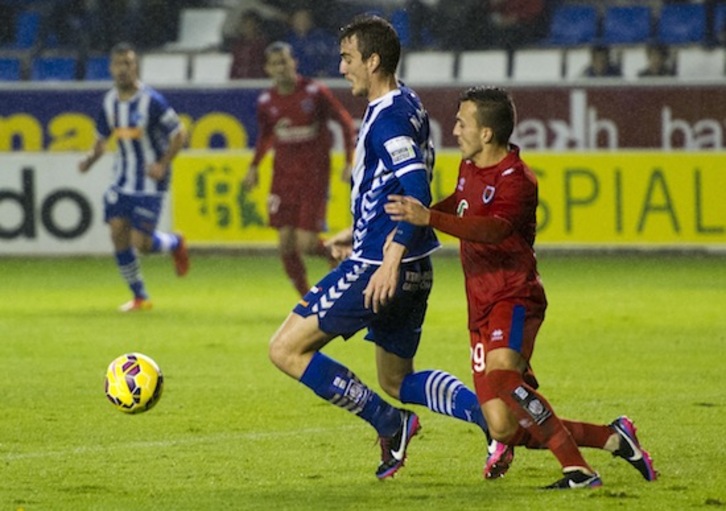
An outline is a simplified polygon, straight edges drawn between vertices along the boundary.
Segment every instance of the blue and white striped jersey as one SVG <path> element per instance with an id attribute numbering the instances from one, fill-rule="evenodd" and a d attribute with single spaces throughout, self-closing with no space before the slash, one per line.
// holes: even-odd
<path id="1" fill-rule="evenodd" d="M 430 138 L 429 117 L 418 97 L 409 87 L 401 87 L 369 103 L 359 130 L 352 176 L 351 206 L 354 220 L 353 235 L 353 252 L 350 259 L 376 264 L 383 260 L 383 249 L 387 236 L 394 230 L 403 234 L 407 251 L 403 261 L 411 261 L 422 258 L 437 249 L 439 245 L 433 230 L 427 227 L 414 227 L 409 224 L 393 222 L 383 209 L 389 194 L 412 195 L 428 206 L 431 202 L 430 187 L 434 162 L 434 148 Z"/>
<path id="2" fill-rule="evenodd" d="M 161 181 L 152 180 L 146 173 L 146 166 L 160 159 L 168 148 L 171 136 L 179 130 L 181 126 L 178 116 L 161 94 L 150 87 L 142 84 L 138 92 L 129 100 L 121 101 L 116 88 L 111 89 L 104 97 L 102 109 L 96 121 L 97 134 L 105 140 L 115 134 L 118 144 L 114 162 L 114 178 L 113 185 L 118 191 L 133 195 L 151 195 L 167 192 L 170 179 L 170 173 Z"/>

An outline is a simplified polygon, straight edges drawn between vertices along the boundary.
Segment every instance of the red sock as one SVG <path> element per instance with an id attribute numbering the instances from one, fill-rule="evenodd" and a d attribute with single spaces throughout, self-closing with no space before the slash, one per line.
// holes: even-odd
<path id="1" fill-rule="evenodd" d="M 569 431 L 577 445 L 581 447 L 603 448 L 609 438 L 613 434 L 613 430 L 608 425 L 599 425 L 588 423 L 571 421 L 563 419 L 562 423 Z"/>
<path id="2" fill-rule="evenodd" d="M 302 257 L 298 252 L 291 252 L 289 253 L 281 254 L 281 257 L 285 271 L 295 288 L 301 296 L 304 296 L 310 288 L 306 275 L 306 271 Z"/>
<path id="3" fill-rule="evenodd" d="M 613 432 L 609 426 L 578 422 L 561 419 L 561 422 L 570 433 L 578 447 L 588 447 L 602 449 Z M 547 447 L 536 441 L 524 428 L 520 427 L 510 440 L 511 445 L 521 445 L 531 449 L 542 449 Z"/>
<path id="4" fill-rule="evenodd" d="M 493 370 L 486 376 L 490 385 L 513 413 L 522 427 L 527 431 L 531 437 L 527 442 L 528 444 L 546 446 L 555 456 L 563 468 L 577 466 L 592 471 L 580 452 L 573 438 L 562 422 L 555 414 L 551 406 L 540 394 L 525 383 L 521 373 L 511 370 Z M 528 440 L 521 434 L 519 441 Z"/>

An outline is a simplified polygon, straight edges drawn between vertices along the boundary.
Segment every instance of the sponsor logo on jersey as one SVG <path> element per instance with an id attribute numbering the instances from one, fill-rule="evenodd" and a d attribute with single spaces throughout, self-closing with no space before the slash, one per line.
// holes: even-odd
<path id="1" fill-rule="evenodd" d="M 503 329 L 495 329 L 491 334 L 491 341 L 493 342 L 502 341 L 504 338 L 504 334 L 502 330 Z"/>
<path id="2" fill-rule="evenodd" d="M 137 140 L 142 138 L 142 129 L 139 127 L 117 127 L 114 131 L 115 136 L 120 140 Z"/>
<path id="3" fill-rule="evenodd" d="M 465 184 L 466 180 L 464 177 L 461 177 L 457 185 L 457 190 L 459 191 L 463 191 L 464 189 Z"/>
<path id="4" fill-rule="evenodd" d="M 393 138 L 385 142 L 384 145 L 391 158 L 394 165 L 397 165 L 410 159 L 414 158 L 416 155 L 413 140 L 409 137 L 402 136 Z"/>
<path id="5" fill-rule="evenodd" d="M 463 217 L 465 213 L 469 206 L 468 202 L 466 199 L 462 199 L 458 204 L 456 209 L 456 213 L 458 217 Z"/>

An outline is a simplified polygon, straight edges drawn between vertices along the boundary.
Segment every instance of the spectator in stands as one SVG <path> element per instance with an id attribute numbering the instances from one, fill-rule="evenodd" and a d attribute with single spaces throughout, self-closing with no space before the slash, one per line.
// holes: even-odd
<path id="1" fill-rule="evenodd" d="M 429 47 L 436 47 L 439 41 L 434 37 L 436 21 L 436 17 L 432 8 L 437 2 L 437 0 L 406 0 L 404 10 L 408 16 L 408 27 L 409 35 L 408 48 L 413 49 L 423 49 Z"/>
<path id="2" fill-rule="evenodd" d="M 479 49 L 488 46 L 489 12 L 487 8 L 482 8 L 481 0 L 468 0 L 446 1 L 439 0 L 433 8 L 429 21 L 430 26 L 436 39 L 440 42 L 442 49 L 455 51 Z"/>
<path id="3" fill-rule="evenodd" d="M 241 13 L 237 26 L 236 37 L 229 42 L 229 48 L 233 58 L 230 70 L 230 79 L 266 78 L 265 65 L 265 49 L 270 42 L 265 32 L 263 19 L 257 11 L 251 10 Z"/>
<path id="4" fill-rule="evenodd" d="M 504 47 L 509 49 L 513 49 L 540 40 L 546 36 L 549 26 L 549 20 L 547 4 L 544 0 L 489 0 L 490 8 L 489 22 L 492 46 Z"/>
<path id="5" fill-rule="evenodd" d="M 88 8 L 84 0 L 57 0 L 37 3 L 42 15 L 37 42 L 33 52 L 38 53 L 49 48 L 73 49 L 82 57 L 87 54 L 90 42 L 89 32 L 85 29 L 89 20 Z"/>
<path id="6" fill-rule="evenodd" d="M 10 43 L 14 40 L 16 19 L 18 11 L 18 6 L 16 2 L 9 0 L 0 0 L 0 20 L 4 20 L 0 24 L 0 46 L 2 46 Z"/>
<path id="7" fill-rule="evenodd" d="M 323 76 L 335 77 L 339 75 L 338 69 L 339 59 L 339 49 L 336 37 L 331 33 L 315 24 L 312 11 L 306 7 L 294 10 L 290 17 L 290 29 L 284 40 L 291 46 L 298 63 L 298 70 L 302 76 L 319 77 Z"/>
<path id="8" fill-rule="evenodd" d="M 591 77 L 595 78 L 602 77 L 618 77 L 623 76 L 619 65 L 612 60 L 610 49 L 607 45 L 594 45 L 591 50 L 591 59 L 590 63 L 585 69 L 583 73 L 583 77 Z"/>
<path id="9" fill-rule="evenodd" d="M 669 48 L 665 45 L 661 44 L 651 44 L 646 48 L 647 62 L 647 66 L 637 74 L 641 77 L 675 76 L 675 71 L 674 66 L 671 61 Z"/>
<path id="10" fill-rule="evenodd" d="M 135 47 L 143 49 L 160 47 L 169 42 L 176 40 L 178 35 L 180 14 L 183 9 L 203 6 L 206 3 L 201 0 L 81 0 L 87 7 L 89 13 L 88 20 L 89 24 L 84 26 L 84 30 L 90 32 L 92 50 L 103 52 L 109 51 L 119 41 L 134 41 Z"/>
<path id="11" fill-rule="evenodd" d="M 287 17 L 285 11 L 273 5 L 268 1 L 264 0 L 216 0 L 208 2 L 212 5 L 223 7 L 228 10 L 222 29 L 223 40 L 228 42 L 237 38 L 239 21 L 244 13 L 250 11 L 255 11 L 261 18 L 266 29 L 269 33 L 267 35 L 270 40 L 275 40 L 281 37 L 284 33 Z"/>

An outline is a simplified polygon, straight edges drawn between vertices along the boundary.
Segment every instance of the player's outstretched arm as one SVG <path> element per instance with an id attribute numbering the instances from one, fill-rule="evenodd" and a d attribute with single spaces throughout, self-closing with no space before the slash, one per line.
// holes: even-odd
<path id="1" fill-rule="evenodd" d="M 427 225 L 447 234 L 469 241 L 485 243 L 499 243 L 508 237 L 512 232 L 512 226 L 509 221 L 502 218 L 490 216 L 484 217 L 477 216 L 469 217 L 459 217 L 454 214 L 450 214 L 434 209 L 429 209 L 422 205 L 420 201 L 412 197 L 396 195 L 388 196 L 389 202 L 384 206 L 386 213 L 390 215 L 393 221 L 404 221 L 414 225 L 423 226 Z"/>
<path id="2" fill-rule="evenodd" d="M 105 141 L 102 139 L 97 139 L 91 151 L 79 161 L 78 166 L 79 171 L 83 173 L 87 172 L 96 162 L 103 155 L 105 148 Z"/>
<path id="3" fill-rule="evenodd" d="M 417 199 L 413 197 L 398 195 L 390 195 L 387 197 L 389 202 L 384 205 L 385 212 L 390 216 L 393 221 L 404 221 L 417 226 L 429 226 L 430 210 Z"/>

